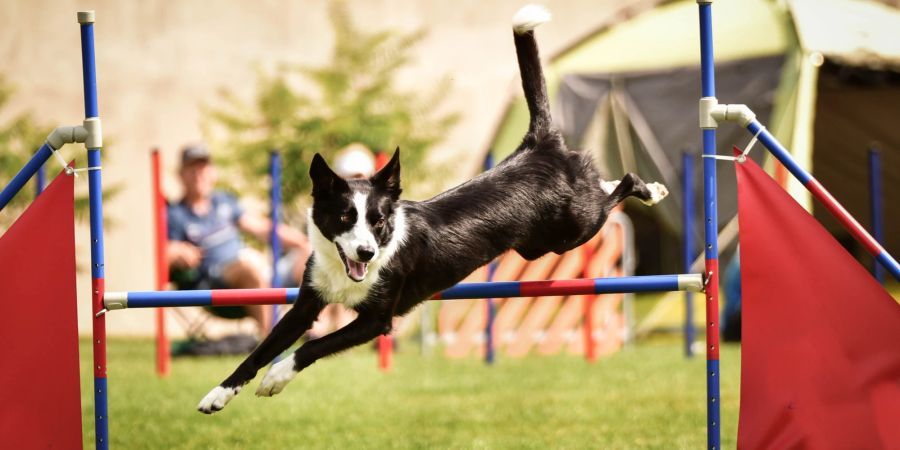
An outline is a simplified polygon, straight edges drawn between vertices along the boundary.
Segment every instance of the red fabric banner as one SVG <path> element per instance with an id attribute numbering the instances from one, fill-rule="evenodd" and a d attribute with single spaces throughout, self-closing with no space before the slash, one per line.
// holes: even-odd
<path id="1" fill-rule="evenodd" d="M 0 316 L 0 340 L 4 349 L 0 353 L 0 406 L 0 449 L 67 449 L 82 448 L 82 427 L 78 345 L 73 210 L 73 176 L 60 175 L 0 238 L 0 304 L 4 313 Z"/>
<path id="2" fill-rule="evenodd" d="M 900 449 L 900 307 L 859 263 L 847 253 L 831 235 L 750 159 L 737 167 L 742 279 L 742 377 L 738 448 L 750 449 Z"/>

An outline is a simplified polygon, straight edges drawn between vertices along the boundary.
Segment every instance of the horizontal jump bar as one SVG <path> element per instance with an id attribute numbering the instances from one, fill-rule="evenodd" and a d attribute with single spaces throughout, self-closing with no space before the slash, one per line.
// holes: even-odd
<path id="1" fill-rule="evenodd" d="M 702 291 L 704 284 L 701 274 L 680 274 L 676 275 L 663 275 L 564 280 L 489 282 L 461 283 L 435 295 L 432 299 L 437 300 L 578 295 L 611 293 L 654 292 L 681 291 Z M 263 289 L 231 289 L 180 291 L 142 291 L 120 292 L 106 291 L 103 305 L 109 310 L 133 308 L 204 306 L 226 306 L 280 304 L 292 304 L 298 299 L 300 288 L 267 288 Z"/>

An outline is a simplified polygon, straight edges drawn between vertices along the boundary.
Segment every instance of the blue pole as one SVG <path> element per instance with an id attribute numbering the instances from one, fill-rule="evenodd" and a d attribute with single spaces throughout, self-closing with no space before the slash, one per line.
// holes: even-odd
<path id="1" fill-rule="evenodd" d="M 270 198 L 270 220 L 272 225 L 270 233 L 270 243 L 272 254 L 272 270 L 271 287 L 276 288 L 281 287 L 281 281 L 278 272 L 278 263 L 281 252 L 281 245 L 279 236 L 277 230 L 279 222 L 281 199 L 281 161 L 279 152 L 276 149 L 270 152 L 270 177 L 271 181 Z M 273 312 L 271 325 L 273 329 L 278 320 L 278 305 L 273 305 Z"/>
<path id="2" fill-rule="evenodd" d="M 707 445 L 710 450 L 720 450 L 720 391 L 719 387 L 720 371 L 719 363 L 718 270 L 718 256 L 717 179 L 715 159 L 706 156 L 703 161 L 705 240 L 705 251 L 707 284 L 706 293 L 707 388 Z M 712 28 L 711 0 L 698 0 L 701 56 L 701 97 L 715 97 L 715 75 Z M 703 156 L 716 155 L 716 128 L 703 128 L 702 132 Z"/>
<path id="3" fill-rule="evenodd" d="M 495 346 L 493 330 L 496 313 L 496 304 L 494 298 L 486 298 L 487 316 L 485 327 L 485 336 L 486 340 L 485 353 L 485 364 L 492 365 L 495 361 Z M 495 260 L 490 262 L 487 268 L 487 282 L 493 281 L 497 266 L 497 261 Z M 484 170 L 487 171 L 494 167 L 492 151 L 489 150 L 484 161 Z"/>
<path id="4" fill-rule="evenodd" d="M 694 243 L 693 239 L 694 221 L 694 213 L 695 209 L 693 184 L 694 178 L 694 162 L 691 153 L 685 152 L 683 156 L 683 194 L 684 198 L 683 211 L 683 251 L 684 273 L 689 273 L 694 257 Z M 689 358 L 693 357 L 692 343 L 695 339 L 695 331 L 693 321 L 693 293 L 685 290 L 685 321 L 684 325 L 685 347 L 685 355 Z"/>
<path id="5" fill-rule="evenodd" d="M 883 201 L 881 163 L 881 155 L 879 149 L 873 145 L 870 149 L 868 154 L 869 170 L 871 227 L 873 236 L 875 240 L 884 245 L 883 226 Z M 883 267 L 877 261 L 873 261 L 873 274 L 880 284 L 884 284 L 885 280 L 885 275 Z"/>
<path id="6" fill-rule="evenodd" d="M 93 322 L 94 397 L 95 407 L 95 445 L 97 449 L 108 449 L 108 413 L 105 320 L 105 315 L 97 314 L 104 308 L 103 301 L 105 288 L 104 283 L 104 265 L 102 191 L 100 143 L 102 136 L 89 136 L 86 145 L 88 149 L 88 171 L 91 250 L 91 259 L 93 310 L 94 315 Z M 80 24 L 85 112 L 86 119 L 99 118 L 98 108 L 93 27 L 94 19 L 94 11 L 78 12 L 78 20 Z"/>
<path id="7" fill-rule="evenodd" d="M 4 208 L 40 168 L 52 154 L 52 150 L 48 143 L 45 142 L 25 165 L 10 181 L 7 185 L 0 193 L 0 212 Z"/>
<path id="8" fill-rule="evenodd" d="M 46 184 L 46 180 L 44 166 L 40 165 L 36 173 L 35 193 L 35 197 L 39 196 L 42 192 Z"/>

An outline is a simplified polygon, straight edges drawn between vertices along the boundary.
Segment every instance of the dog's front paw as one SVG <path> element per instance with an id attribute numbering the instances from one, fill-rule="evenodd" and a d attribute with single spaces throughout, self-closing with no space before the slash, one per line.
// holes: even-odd
<path id="1" fill-rule="evenodd" d="M 642 200 L 643 204 L 650 206 L 658 203 L 666 197 L 669 193 L 668 189 L 662 184 L 657 182 L 653 182 L 646 185 L 646 186 L 650 192 L 650 200 Z"/>
<path id="2" fill-rule="evenodd" d="M 222 410 L 229 401 L 240 392 L 241 388 L 240 386 L 231 388 L 221 386 L 217 386 L 208 393 L 200 402 L 197 407 L 197 410 L 206 414 L 210 414 Z"/>
<path id="3" fill-rule="evenodd" d="M 284 388 L 298 373 L 295 369 L 295 365 L 293 357 L 289 357 L 273 365 L 264 377 L 256 391 L 256 396 L 272 396 L 281 392 Z"/>

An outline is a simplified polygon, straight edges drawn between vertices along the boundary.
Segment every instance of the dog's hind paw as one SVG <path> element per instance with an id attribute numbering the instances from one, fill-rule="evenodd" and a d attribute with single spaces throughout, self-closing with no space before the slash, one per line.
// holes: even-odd
<path id="1" fill-rule="evenodd" d="M 612 194 L 612 193 L 621 182 L 618 180 L 609 181 L 605 180 L 601 180 L 600 185 L 605 194 L 608 195 Z"/>
<path id="2" fill-rule="evenodd" d="M 658 203 L 666 197 L 669 193 L 668 189 L 662 184 L 657 182 L 653 182 L 646 185 L 646 186 L 650 192 L 650 200 L 642 200 L 643 204 L 650 206 Z"/>
<path id="3" fill-rule="evenodd" d="M 266 374 L 258 387 L 256 391 L 256 395 L 269 397 L 280 393 L 284 388 L 299 372 L 295 370 L 295 365 L 293 357 L 289 357 L 273 365 Z"/>
<path id="4" fill-rule="evenodd" d="M 229 401 L 240 392 L 241 388 L 240 386 L 231 388 L 221 386 L 217 386 L 208 393 L 200 402 L 197 407 L 197 410 L 206 414 L 211 414 L 222 410 Z"/>

